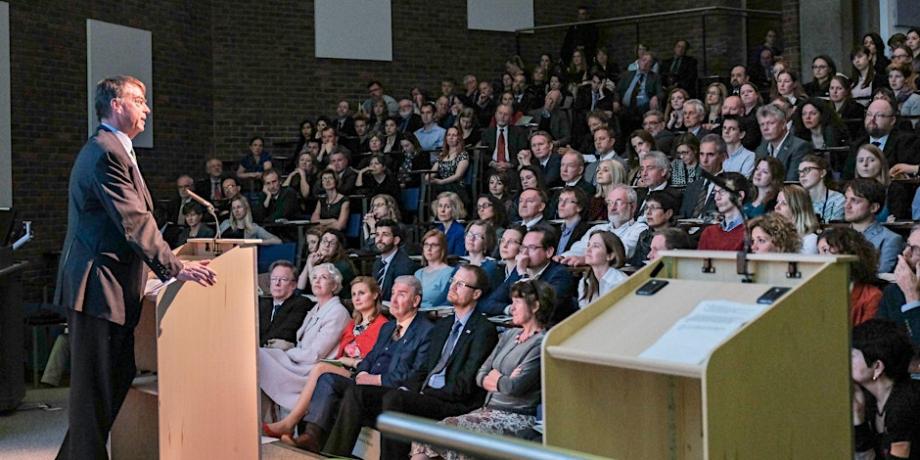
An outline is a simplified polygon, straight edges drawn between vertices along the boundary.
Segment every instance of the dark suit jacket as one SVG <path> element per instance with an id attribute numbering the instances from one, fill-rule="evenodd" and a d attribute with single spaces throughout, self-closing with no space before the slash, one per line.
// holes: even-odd
<path id="1" fill-rule="evenodd" d="M 687 91 L 693 98 L 696 94 L 696 89 L 698 73 L 698 64 L 696 59 L 690 56 L 681 56 L 677 71 L 672 74 L 671 69 L 675 57 L 663 61 L 660 67 L 665 86 L 668 87 L 675 85 Z"/>
<path id="2" fill-rule="evenodd" d="M 570 249 L 571 245 L 580 240 L 588 230 L 591 226 L 586 219 L 581 219 L 575 227 L 571 236 L 566 243 L 564 247 L 558 248 L 558 246 L 554 254 L 560 254 Z M 560 236 L 562 231 L 562 227 L 559 228 Z"/>
<path id="3" fill-rule="evenodd" d="M 673 146 L 673 143 L 675 136 L 672 132 L 666 129 L 662 129 L 658 134 L 654 136 L 655 143 L 658 150 L 664 153 L 670 157 Z"/>
<path id="4" fill-rule="evenodd" d="M 650 101 L 652 97 L 658 96 L 659 106 L 664 106 L 662 83 L 659 75 L 653 72 L 648 72 L 646 76 L 646 81 L 645 86 L 648 99 Z M 624 98 L 629 87 L 636 75 L 636 71 L 630 71 L 618 83 L 617 89 L 619 100 L 623 101 L 624 106 L 628 101 Z M 627 108 L 627 111 L 634 116 L 640 116 L 650 108 L 646 105 L 638 108 Z"/>
<path id="5" fill-rule="evenodd" d="M 546 187 L 554 187 L 561 186 L 562 182 L 560 174 L 561 158 L 557 153 L 551 153 L 545 166 L 540 164 L 539 160 L 536 161 L 536 165 L 542 170 L 544 183 Z"/>
<path id="6" fill-rule="evenodd" d="M 68 191 L 68 225 L 57 276 L 55 304 L 132 328 L 137 324 L 149 267 L 160 280 L 167 281 L 181 271 L 183 264 L 171 251 L 161 236 L 153 215 L 153 202 L 140 173 L 116 136 L 103 127 L 84 146 L 77 156 L 71 173 Z"/>
<path id="7" fill-rule="evenodd" d="M 701 139 L 705 136 L 712 133 L 708 130 L 707 129 L 700 126 L 696 133 L 693 133 L 694 135 L 697 139 Z M 687 130 L 688 133 L 692 133 L 688 128 Z"/>
<path id="8" fill-rule="evenodd" d="M 638 219 L 644 213 L 643 206 L 650 190 L 647 187 L 635 188 L 637 196 L 637 204 L 634 218 Z M 673 197 L 678 202 L 682 203 L 682 199 L 683 191 L 669 186 L 660 191 L 665 193 Z"/>
<path id="9" fill-rule="evenodd" d="M 517 157 L 518 152 L 522 149 L 529 148 L 528 134 L 526 129 L 518 126 L 508 126 L 506 130 L 507 143 L 506 159 L 516 166 L 518 162 Z M 493 160 L 493 156 L 497 143 L 497 127 L 491 127 L 483 131 L 481 142 L 487 149 L 483 151 L 484 159 L 486 164 Z"/>
<path id="10" fill-rule="evenodd" d="M 167 205 L 167 210 L 166 216 L 168 221 L 178 225 L 186 225 L 184 219 L 180 219 L 180 214 L 182 206 L 188 202 L 184 203 L 183 202 L 180 196 L 176 195 L 171 199 Z M 190 203 L 191 199 L 188 200 Z"/>
<path id="11" fill-rule="evenodd" d="M 556 294 L 555 308 L 550 320 L 550 326 L 561 321 L 577 310 L 577 305 L 575 301 L 577 286 L 575 279 L 565 266 L 551 261 L 549 266 L 544 270 L 539 279 L 553 286 Z M 489 316 L 502 315 L 506 307 L 511 304 L 510 289 L 513 284 L 522 278 L 515 268 L 509 277 L 483 301 L 479 302 L 477 310 Z"/>
<path id="12" fill-rule="evenodd" d="M 399 132 L 404 133 L 414 133 L 415 131 L 423 126 L 420 116 L 414 113 L 410 115 L 408 120 L 401 117 L 397 117 L 396 121 Z"/>
<path id="13" fill-rule="evenodd" d="M 427 386 L 427 380 L 431 375 L 441 357 L 441 353 L 448 338 L 455 319 L 454 315 L 443 318 L 436 323 L 431 332 L 430 346 L 425 367 L 426 374 L 419 387 L 408 387 L 450 403 L 467 404 L 469 412 L 481 405 L 484 400 L 486 392 L 476 384 L 476 375 L 481 365 L 491 353 L 498 341 L 498 336 L 494 325 L 483 315 L 474 310 L 463 329 L 446 364 L 445 386 L 439 390 Z"/>
<path id="14" fill-rule="evenodd" d="M 786 181 L 798 181 L 798 166 L 804 156 L 812 153 L 813 149 L 812 144 L 795 136 L 793 133 L 789 133 L 786 139 L 780 147 L 780 152 L 774 156 L 784 165 L 786 173 L 785 178 Z M 758 159 L 769 155 L 768 150 L 768 143 L 765 139 L 754 153 Z"/>
<path id="15" fill-rule="evenodd" d="M 555 143 L 560 146 L 568 145 L 571 141 L 571 120 L 569 114 L 563 110 L 558 108 L 550 113 L 549 124 L 549 131 L 553 137 Z M 530 111 L 530 114 L 533 118 L 533 123 L 542 124 L 543 116 L 543 107 Z"/>
<path id="16" fill-rule="evenodd" d="M 346 116 L 342 121 L 337 117 L 332 119 L 331 122 L 332 126 L 340 137 L 345 136 L 355 136 L 356 132 L 354 126 L 354 120 L 352 116 Z"/>
<path id="17" fill-rule="evenodd" d="M 693 213 L 694 209 L 699 198 L 703 194 L 708 193 L 708 181 L 701 178 L 686 186 L 683 192 L 679 217 L 684 218 L 696 218 L 700 216 Z M 701 213 L 705 214 L 716 210 L 714 196 L 710 193 Z"/>
<path id="18" fill-rule="evenodd" d="M 313 302 L 306 298 L 298 295 L 293 295 L 282 303 L 281 307 L 272 320 L 272 313 L 274 302 L 272 298 L 259 298 L 259 321 L 260 343 L 263 347 L 270 339 L 281 339 L 293 343 L 297 342 L 296 333 L 301 326 L 306 315 L 314 306 Z"/>
<path id="19" fill-rule="evenodd" d="M 913 165 L 920 163 L 920 152 L 917 151 L 918 143 L 917 137 L 911 133 L 906 132 L 902 132 L 895 130 L 890 133 L 889 137 L 884 146 L 883 151 L 890 167 L 900 163 L 905 163 Z M 843 173 L 844 179 L 853 179 L 855 174 L 855 164 L 859 146 L 869 143 L 871 138 L 865 136 L 850 145 L 851 149 L 846 161 Z"/>
<path id="20" fill-rule="evenodd" d="M 355 375 L 361 371 L 381 376 L 381 384 L 385 387 L 397 388 L 403 386 L 416 388 L 422 385 L 426 370 L 425 364 L 428 358 L 431 332 L 434 326 L 423 314 L 417 314 L 399 341 L 394 342 L 392 336 L 397 324 L 395 320 L 385 323 L 381 328 L 376 342 L 373 348 L 357 366 Z"/>
<path id="21" fill-rule="evenodd" d="M 402 275 L 413 275 L 418 268 L 418 264 L 410 258 L 403 247 L 399 247 L 397 251 L 387 268 L 381 288 L 382 299 L 389 301 L 395 278 Z M 382 263 L 379 255 L 375 260 L 371 274 L 371 276 L 377 272 Z"/>
<path id="22" fill-rule="evenodd" d="M 282 187 L 279 192 L 277 197 L 271 198 L 267 207 L 263 207 L 264 222 L 274 222 L 279 219 L 295 220 L 301 216 L 298 193 L 289 187 Z M 264 196 L 260 196 L 260 207 L 264 202 Z"/>
<path id="23" fill-rule="evenodd" d="M 339 182 L 338 191 L 345 195 L 351 195 L 355 193 L 355 185 L 357 178 L 357 174 L 352 168 L 348 167 L 342 173 L 340 177 Z M 314 189 L 317 190 L 322 190 L 322 187 Z"/>
<path id="24" fill-rule="evenodd" d="M 915 348 L 920 347 L 920 308 L 915 308 L 902 313 L 901 308 L 906 303 L 906 299 L 903 293 L 894 282 L 884 288 L 883 293 L 876 316 L 878 318 L 886 319 L 894 321 L 902 325 L 906 325 L 910 333 L 911 340 Z"/>
<path id="25" fill-rule="evenodd" d="M 207 200 L 212 201 L 211 179 L 209 175 L 207 177 L 197 180 L 194 182 L 195 193 Z M 228 176 L 222 174 L 220 178 L 220 182 L 218 184 L 218 188 L 220 192 L 220 196 L 223 198 L 223 194 L 222 183 L 224 179 Z"/>

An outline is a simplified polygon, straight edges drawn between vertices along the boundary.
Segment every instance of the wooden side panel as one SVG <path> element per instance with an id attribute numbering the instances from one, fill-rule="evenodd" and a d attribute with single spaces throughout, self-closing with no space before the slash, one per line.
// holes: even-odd
<path id="1" fill-rule="evenodd" d="M 210 267 L 219 274 L 216 286 L 204 287 L 191 283 L 173 283 L 161 294 L 158 305 L 158 354 L 160 409 L 160 458 L 179 459 L 206 458 L 237 458 L 258 459 L 260 454 L 259 394 L 257 374 L 257 351 L 258 343 L 257 300 L 255 287 L 256 251 L 254 247 L 239 247 L 228 250 L 212 261 Z"/>

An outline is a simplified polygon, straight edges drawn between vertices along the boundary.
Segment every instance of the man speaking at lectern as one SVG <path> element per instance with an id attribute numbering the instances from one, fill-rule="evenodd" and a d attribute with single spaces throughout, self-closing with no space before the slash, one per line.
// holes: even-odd
<path id="1" fill-rule="evenodd" d="M 143 131 L 149 110 L 145 96 L 145 85 L 132 76 L 118 76 L 101 80 L 95 88 L 95 108 L 101 125 L 77 155 L 70 177 L 68 196 L 68 226 L 59 267 L 55 303 L 67 308 L 71 347 L 71 385 L 69 407 L 69 429 L 58 455 L 60 459 L 107 459 L 106 443 L 110 429 L 136 373 L 134 357 L 134 330 L 139 318 L 148 268 L 161 280 L 193 281 L 203 285 L 213 285 L 217 275 L 206 266 L 208 262 L 182 262 L 172 253 L 160 234 L 153 216 L 153 202 L 138 167 L 131 139 Z"/>

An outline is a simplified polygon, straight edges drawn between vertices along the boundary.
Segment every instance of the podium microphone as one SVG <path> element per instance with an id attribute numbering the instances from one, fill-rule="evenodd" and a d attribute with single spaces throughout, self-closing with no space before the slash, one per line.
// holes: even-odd
<path id="1" fill-rule="evenodd" d="M 214 241 L 219 241 L 221 237 L 221 232 L 219 220 L 216 214 L 216 209 L 214 205 L 189 189 L 187 192 L 190 198 L 196 202 L 202 205 L 211 215 L 214 219 L 216 227 L 216 231 Z"/>

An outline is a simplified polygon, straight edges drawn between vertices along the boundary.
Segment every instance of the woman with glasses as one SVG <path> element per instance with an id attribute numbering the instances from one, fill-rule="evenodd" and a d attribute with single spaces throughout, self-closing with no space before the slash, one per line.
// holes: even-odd
<path id="1" fill-rule="evenodd" d="M 856 326 L 876 316 L 882 296 L 881 288 L 884 284 L 877 276 L 879 268 L 879 258 L 878 251 L 873 244 L 866 239 L 861 232 L 847 227 L 830 227 L 821 234 L 818 243 L 819 254 L 847 254 L 856 256 L 856 260 L 850 263 L 850 314 L 851 326 Z"/>
<path id="2" fill-rule="evenodd" d="M 803 86 L 804 92 L 811 97 L 827 97 L 830 78 L 837 73 L 836 64 L 829 56 L 823 55 L 819 55 L 812 60 L 812 68 L 813 80 Z"/>
<path id="3" fill-rule="evenodd" d="M 679 212 L 681 204 L 681 199 L 663 190 L 650 191 L 645 201 L 646 202 L 644 214 L 648 228 L 640 234 L 632 257 L 629 261 L 629 265 L 636 267 L 641 267 L 645 265 L 651 251 L 652 240 L 656 234 L 670 228 L 672 220 Z"/>
<path id="4" fill-rule="evenodd" d="M 487 392 L 483 407 L 464 415 L 447 418 L 438 423 L 483 433 L 520 437 L 529 432 L 536 421 L 536 410 L 541 401 L 541 344 L 555 305 L 555 294 L 552 286 L 540 280 L 525 280 L 514 283 L 510 288 L 512 324 L 519 327 L 510 328 L 501 335 L 495 348 L 479 369 L 476 378 L 476 384 Z M 458 453 L 434 446 L 414 442 L 411 451 L 413 460 L 420 460 L 439 457 L 450 459 L 469 458 Z"/>
<path id="5" fill-rule="evenodd" d="M 310 293 L 310 287 L 307 283 L 315 267 L 324 264 L 333 264 L 342 278 L 344 284 L 349 284 L 356 274 L 356 269 L 346 253 L 345 248 L 345 236 L 338 230 L 327 229 L 321 234 L 316 251 L 309 254 L 297 282 L 297 288 L 303 292 Z M 350 292 L 346 290 L 341 297 L 346 300 Z"/>
<path id="6" fill-rule="evenodd" d="M 851 374 L 854 384 L 852 400 L 856 458 L 905 459 L 917 459 L 920 442 L 920 382 L 911 379 L 910 366 L 914 353 L 913 346 L 901 324 L 888 320 L 872 319 L 854 328 L 852 333 Z"/>
<path id="7" fill-rule="evenodd" d="M 293 410 L 313 368 L 322 359 L 330 359 L 336 357 L 343 330 L 349 319 L 349 314 L 337 295 L 342 287 L 342 276 L 333 264 L 326 263 L 318 266 L 311 272 L 310 277 L 313 293 L 316 297 L 316 305 L 308 312 L 296 334 L 296 345 L 287 349 L 261 347 L 258 351 L 258 370 L 259 384 L 262 391 L 275 404 L 286 410 Z"/>
<path id="8" fill-rule="evenodd" d="M 502 282 L 504 278 L 496 260 L 489 255 L 492 254 L 496 242 L 495 233 L 492 226 L 488 220 L 477 220 L 468 224 L 466 228 L 465 241 L 465 246 L 467 253 L 466 259 L 469 264 L 479 266 L 485 271 L 490 281 L 490 287 L 498 286 Z"/>
<path id="9" fill-rule="evenodd" d="M 626 258 L 625 250 L 619 237 L 610 232 L 599 231 L 592 234 L 585 250 L 585 262 L 590 268 L 579 281 L 578 288 L 578 308 L 583 308 L 599 298 L 627 279 L 627 275 L 618 269 L 625 265 Z"/>
<path id="10" fill-rule="evenodd" d="M 435 229 L 431 229 L 422 237 L 422 251 L 423 267 L 417 270 L 413 275 L 422 283 L 422 297 L 421 308 L 428 308 L 442 306 L 447 303 L 447 296 L 450 285 L 450 280 L 456 268 L 447 265 L 447 243 L 444 233 Z"/>
<path id="11" fill-rule="evenodd" d="M 674 151 L 671 156 L 675 158 L 671 163 L 671 185 L 675 187 L 684 187 L 697 180 L 701 175 L 702 168 L 699 163 L 699 152 L 700 146 L 699 139 L 692 134 L 686 133 L 677 137 L 674 142 Z"/>
<path id="12" fill-rule="evenodd" d="M 775 205 L 776 197 L 783 185 L 783 180 L 785 176 L 785 171 L 782 163 L 774 157 L 766 156 L 757 161 L 751 176 L 751 181 L 755 189 L 755 195 L 753 200 L 744 206 L 744 213 L 747 218 L 751 218 L 759 216 L 772 211 Z"/>
<path id="13" fill-rule="evenodd" d="M 370 211 L 363 217 L 362 230 L 362 249 L 370 251 L 375 249 L 376 227 L 377 222 L 384 220 L 392 220 L 396 222 L 400 222 L 400 213 L 398 204 L 396 200 L 392 195 L 386 194 L 378 194 L 373 197 L 370 203 Z"/>
<path id="14" fill-rule="evenodd" d="M 281 239 L 266 230 L 258 224 L 254 223 L 249 202 L 247 198 L 241 195 L 238 195 L 231 200 L 230 217 L 222 222 L 220 226 L 220 232 L 223 238 L 229 238 L 259 239 L 262 240 L 261 244 L 266 245 L 281 244 Z"/>
<path id="15" fill-rule="evenodd" d="M 828 161 L 817 155 L 806 155 L 798 165 L 799 181 L 800 185 L 808 191 L 816 214 L 822 222 L 826 222 L 842 220 L 844 216 L 844 210 L 845 198 L 843 194 L 829 188 L 830 178 Z"/>
<path id="16" fill-rule="evenodd" d="M 802 242 L 800 253 L 805 254 L 817 254 L 818 231 L 820 227 L 808 192 L 799 185 L 787 185 L 782 188 L 777 197 L 774 212 L 784 218 L 794 226 L 798 235 Z"/>
<path id="17" fill-rule="evenodd" d="M 477 216 L 480 221 L 488 223 L 491 230 L 493 243 L 497 241 L 508 224 L 505 209 L 502 203 L 491 194 L 481 195 L 477 201 Z M 487 254 L 493 254 L 490 250 Z M 494 244 L 489 247 L 495 247 Z"/>
<path id="18" fill-rule="evenodd" d="M 317 363 L 311 370 L 303 388 L 289 414 L 277 422 L 263 425 L 263 433 L 267 436 L 279 438 L 286 444 L 295 445 L 292 435 L 295 427 L 307 412 L 318 380 L 323 374 L 332 373 L 348 378 L 352 377 L 352 371 L 371 350 L 376 342 L 381 328 L 388 320 L 381 312 L 381 295 L 380 288 L 372 277 L 362 276 L 354 279 L 350 284 L 351 297 L 353 306 L 352 317 L 342 331 L 336 356 L 336 360 L 343 366 L 324 362 Z"/>
<path id="19" fill-rule="evenodd" d="M 348 197 L 338 191 L 338 178 L 334 171 L 327 169 L 321 173 L 320 178 L 322 187 L 325 195 L 319 199 L 310 220 L 320 225 L 326 226 L 340 231 L 345 229 L 347 224 L 349 213 L 349 202 Z"/>

